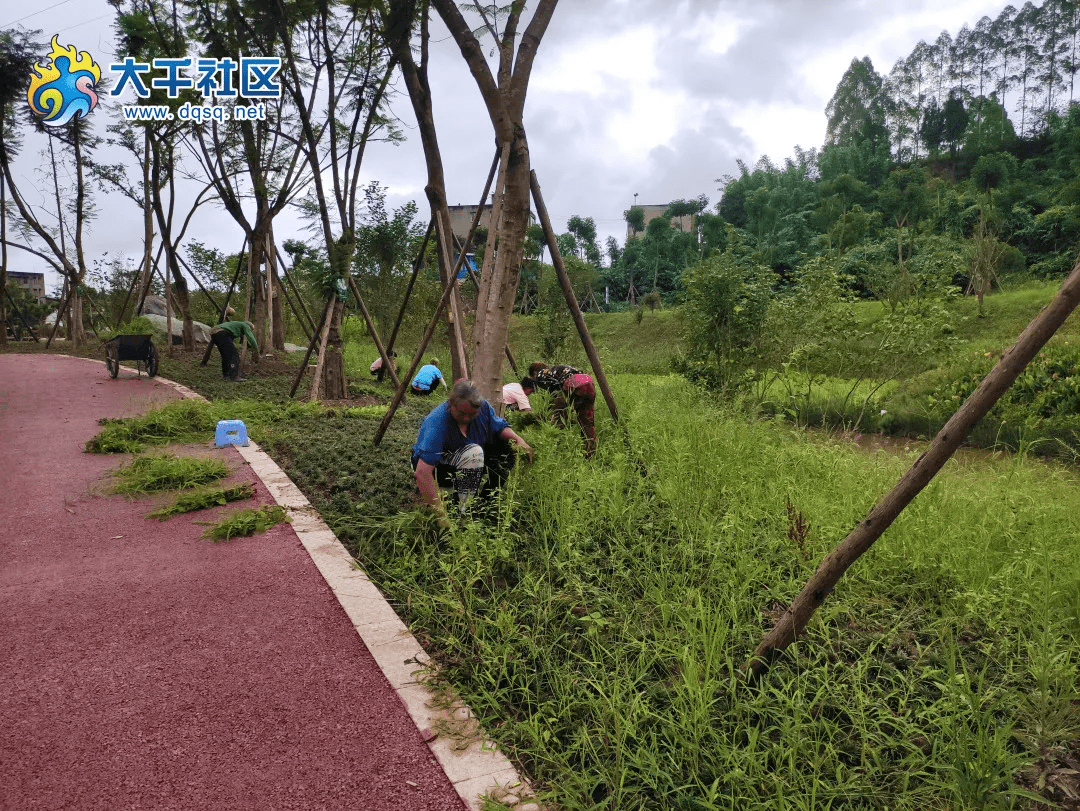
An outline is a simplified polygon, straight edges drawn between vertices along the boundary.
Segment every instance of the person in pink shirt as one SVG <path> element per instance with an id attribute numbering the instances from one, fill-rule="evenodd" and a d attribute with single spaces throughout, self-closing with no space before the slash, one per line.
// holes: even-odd
<path id="1" fill-rule="evenodd" d="M 531 404 L 521 384 L 517 382 L 512 382 L 504 385 L 502 389 L 502 398 L 507 410 L 510 411 L 516 410 L 524 412 L 532 412 Z"/>

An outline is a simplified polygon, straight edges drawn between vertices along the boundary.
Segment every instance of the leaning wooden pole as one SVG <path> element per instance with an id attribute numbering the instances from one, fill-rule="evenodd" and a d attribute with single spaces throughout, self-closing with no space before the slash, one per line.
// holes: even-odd
<path id="1" fill-rule="evenodd" d="M 927 450 L 918 458 L 893 489 L 825 558 L 775 626 L 760 643 L 744 669 L 752 679 L 762 675 L 774 658 L 797 638 L 816 609 L 833 590 L 840 577 L 884 532 L 906 506 L 927 485 L 964 440 L 970 430 L 994 405 L 1080 302 L 1080 262 L 1078 262 L 1053 300 L 1030 323 L 1012 347 L 1004 353 L 998 363 L 938 433 Z"/>
<path id="2" fill-rule="evenodd" d="M 71 294 L 70 281 L 65 273 L 65 282 L 61 302 L 57 310 L 57 316 L 54 322 L 53 328 L 46 342 L 45 348 L 49 349 L 56 335 L 60 322 L 60 317 L 61 313 L 67 306 Z M 68 325 L 68 332 L 70 332 L 70 325 Z"/>
<path id="3" fill-rule="evenodd" d="M 435 312 L 431 318 L 416 352 L 413 357 L 406 375 L 402 378 L 395 390 L 395 394 L 380 425 L 377 430 L 373 440 L 373 445 L 378 446 L 405 395 L 409 383 L 412 379 L 434 334 L 440 319 L 450 300 L 455 287 L 455 281 L 456 275 L 465 257 L 464 252 L 460 252 L 450 275 L 450 283 L 445 286 Z"/>
<path id="4" fill-rule="evenodd" d="M 335 315 L 335 310 L 337 306 L 336 296 L 331 295 L 329 300 L 325 318 L 323 320 L 321 335 L 318 340 L 320 344 L 318 357 L 313 375 L 313 380 L 309 396 L 309 402 L 316 402 L 319 398 L 319 391 L 322 385 L 322 380 L 325 367 L 325 361 L 329 335 Z"/>
<path id="5" fill-rule="evenodd" d="M 465 345 L 462 318 L 458 299 L 451 297 L 449 305 L 451 327 L 449 339 L 454 374 L 464 377 L 469 377 L 468 354 Z M 444 220 L 442 215 L 448 212 L 444 204 L 436 214 L 436 244 L 442 267 L 447 269 L 446 286 L 452 290 L 457 289 L 456 271 L 450 269 L 452 255 L 451 250 L 452 228 L 448 219 Z"/>
<path id="6" fill-rule="evenodd" d="M 290 390 L 289 397 L 294 397 L 297 389 L 308 367 L 310 358 L 316 344 L 319 340 L 324 325 L 330 316 L 334 302 L 334 297 L 332 293 L 324 310 L 322 317 L 310 340 L 308 348 L 297 372 Z"/>
<path id="7" fill-rule="evenodd" d="M 240 254 L 238 256 L 236 269 L 234 276 L 224 299 L 218 319 L 218 323 L 224 322 L 226 317 L 231 297 L 237 283 L 242 267 L 242 262 L 248 242 L 247 236 L 245 235 Z M 209 360 L 214 345 L 212 341 L 208 343 L 200 364 L 202 366 L 206 366 Z"/>
<path id="8" fill-rule="evenodd" d="M 588 357 L 597 383 L 601 390 L 614 422 L 619 422 L 616 404 L 609 386 L 596 349 L 586 326 L 583 314 L 579 306 L 563 262 L 557 243 L 557 237 L 552 227 L 542 196 L 534 169 L 530 174 L 530 183 L 533 197 L 537 212 L 552 259 L 553 264 L 563 290 L 564 295 Z"/>
<path id="9" fill-rule="evenodd" d="M 372 318 L 353 278 L 349 276 L 348 283 L 364 319 L 370 334 L 377 347 L 384 368 L 389 374 L 396 389 L 400 384 L 396 374 L 395 365 L 389 356 L 388 351 L 382 342 Z"/>
<path id="10" fill-rule="evenodd" d="M 35 343 L 39 342 L 39 339 L 35 333 L 33 328 L 29 323 L 22 310 L 16 303 L 12 297 L 6 286 L 4 288 L 5 295 L 11 306 L 13 311 L 29 332 Z"/>
<path id="11" fill-rule="evenodd" d="M 412 268 L 411 275 L 402 302 L 399 312 L 387 343 L 387 352 L 393 350 L 397 335 L 404 318 L 407 306 L 409 300 L 421 267 L 428 243 L 433 233 L 435 226 L 435 218 L 432 217 Z"/>

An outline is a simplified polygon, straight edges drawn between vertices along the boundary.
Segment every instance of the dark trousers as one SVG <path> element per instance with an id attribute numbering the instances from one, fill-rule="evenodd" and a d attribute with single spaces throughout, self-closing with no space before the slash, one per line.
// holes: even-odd
<path id="1" fill-rule="evenodd" d="M 211 333 L 211 341 L 218 349 L 221 356 L 222 374 L 224 378 L 233 380 L 240 376 L 240 356 L 234 344 L 231 334 L 225 330 Z"/>
<path id="2" fill-rule="evenodd" d="M 486 475 L 479 489 L 481 495 L 500 489 L 504 486 L 516 462 L 516 455 L 513 443 L 497 435 L 488 443 L 482 446 L 484 454 L 484 467 L 482 472 Z M 436 481 L 441 488 L 453 488 L 460 473 L 458 468 L 450 464 L 439 462 L 434 467 Z"/>

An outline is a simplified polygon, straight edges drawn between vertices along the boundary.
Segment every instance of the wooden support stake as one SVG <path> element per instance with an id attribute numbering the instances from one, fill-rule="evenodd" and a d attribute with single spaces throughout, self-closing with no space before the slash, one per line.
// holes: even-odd
<path id="1" fill-rule="evenodd" d="M 313 381 L 309 396 L 309 402 L 316 402 L 319 398 L 319 391 L 325 366 L 326 353 L 328 344 L 328 338 L 334 317 L 335 310 L 337 305 L 336 296 L 331 294 L 326 315 L 323 320 L 321 335 L 319 339 L 320 344 L 319 355 L 313 375 Z"/>
<path id="2" fill-rule="evenodd" d="M 840 577 L 884 532 L 899 514 L 932 479 L 964 440 L 970 430 L 994 405 L 1080 302 L 1080 262 L 1065 280 L 1054 300 L 1029 323 L 1013 347 L 1004 353 L 998 363 L 938 433 L 927 450 L 913 464 L 896 485 L 842 541 L 825 558 L 777 623 L 758 645 L 744 670 L 750 678 L 757 678 L 765 672 L 773 659 L 797 638 L 816 609 L 833 590 Z"/>
<path id="3" fill-rule="evenodd" d="M 418 348 L 411 362 L 407 373 L 400 381 L 388 410 L 376 432 L 373 442 L 373 446 L 378 446 L 396 411 L 405 395 L 408 385 L 413 378 L 441 317 L 450 299 L 455 286 L 452 282 L 445 286 L 436 310 L 429 322 Z M 460 252 L 451 274 L 452 281 L 465 257 L 464 252 Z"/>
<path id="4" fill-rule="evenodd" d="M 306 353 L 295 377 L 289 395 L 291 399 L 293 397 L 305 372 L 308 367 L 310 356 L 314 349 L 316 343 L 319 339 L 320 334 L 330 314 L 334 301 L 334 297 L 332 294 L 329 299 L 318 327 L 313 334 Z"/>
<path id="5" fill-rule="evenodd" d="M 13 310 L 23 324 L 29 332 L 35 343 L 39 342 L 39 339 L 20 308 L 18 307 L 7 288 L 5 286 L 4 292 Z M 4 329 L 6 329 L 6 325 L 4 325 Z"/>
<path id="6" fill-rule="evenodd" d="M 458 300 L 450 296 L 450 319 L 452 327 L 450 338 L 450 349 L 452 357 L 452 365 L 456 372 L 460 370 L 461 376 L 468 377 L 469 373 L 468 358 L 462 328 L 462 320 Z M 437 219 L 436 234 L 439 253 L 443 267 L 447 268 L 448 274 L 446 281 L 446 287 L 452 291 L 457 288 L 456 270 L 449 270 L 451 257 L 450 242 L 452 238 L 452 228 L 448 219 L 444 222 L 439 222 L 441 211 L 436 214 Z"/>
<path id="7" fill-rule="evenodd" d="M 350 275 L 348 280 L 349 286 L 356 300 L 367 325 L 369 333 L 375 342 L 381 358 L 383 367 L 390 375 L 395 389 L 399 386 L 399 382 L 394 365 L 388 353 L 379 336 L 374 323 L 364 302 L 354 279 Z"/>
<path id="8" fill-rule="evenodd" d="M 614 422 L 619 422 L 616 404 L 605 375 L 595 346 L 588 331 L 582 312 L 578 304 L 558 247 L 556 235 L 552 227 L 536 176 L 535 169 L 530 174 L 530 184 L 538 215 L 564 295 L 588 357 L 597 383 L 602 392 Z"/>
<path id="9" fill-rule="evenodd" d="M 57 310 L 57 316 L 54 322 L 54 326 L 46 343 L 45 349 L 49 349 L 58 329 L 61 320 L 60 316 L 66 307 L 71 294 L 71 286 L 69 280 L 65 274 L 65 281 L 64 290 L 61 302 Z M 70 324 L 68 324 L 68 331 L 70 334 Z"/>
<path id="10" fill-rule="evenodd" d="M 222 323 L 225 319 L 233 291 L 239 278 L 242 267 L 242 263 L 247 245 L 247 236 L 245 236 L 241 251 L 238 255 L 236 270 L 233 278 L 228 290 L 218 318 L 218 323 Z M 205 367 L 209 360 L 214 345 L 209 341 L 200 365 Z"/>
<path id="11" fill-rule="evenodd" d="M 434 215 L 430 222 L 420 249 L 414 262 L 409 282 L 407 286 L 399 312 L 387 344 L 387 351 L 393 351 L 397 335 L 405 314 L 407 305 L 420 269 L 427 246 L 435 227 L 435 220 Z"/>

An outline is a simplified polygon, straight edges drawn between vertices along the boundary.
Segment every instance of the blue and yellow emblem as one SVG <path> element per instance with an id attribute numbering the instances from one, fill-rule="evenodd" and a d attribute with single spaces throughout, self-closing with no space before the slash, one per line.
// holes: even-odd
<path id="1" fill-rule="evenodd" d="M 57 127 L 67 124 L 76 117 L 85 117 L 98 105 L 98 98 L 95 87 L 101 78 L 101 69 L 87 52 L 81 52 L 71 45 L 66 47 L 58 45 L 58 38 L 54 35 L 47 63 L 35 63 L 27 97 L 31 108 L 46 126 Z"/>

